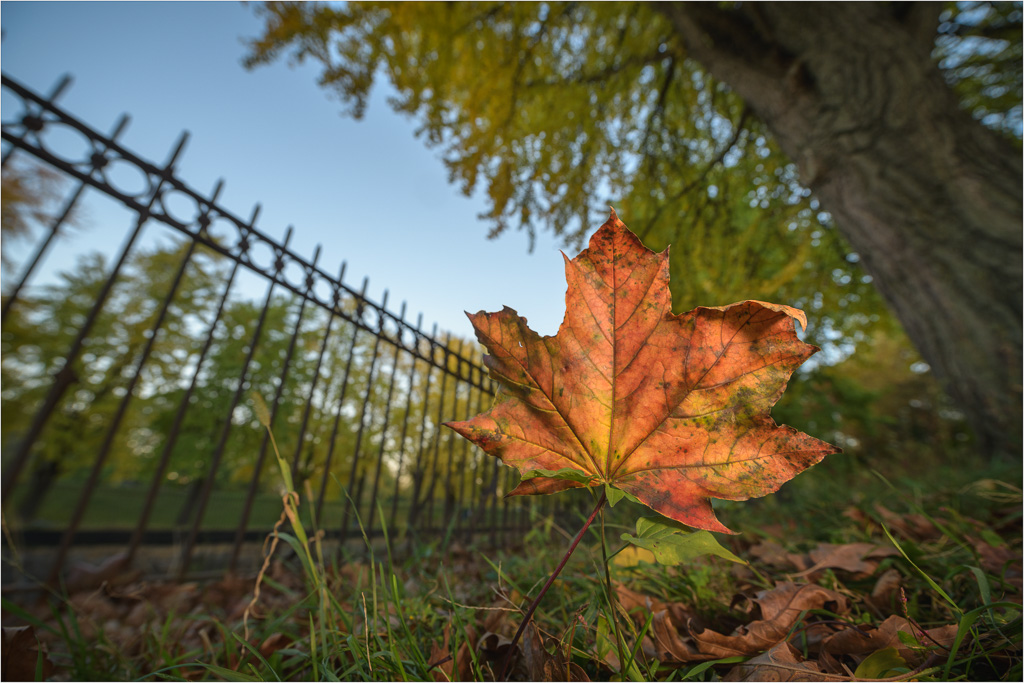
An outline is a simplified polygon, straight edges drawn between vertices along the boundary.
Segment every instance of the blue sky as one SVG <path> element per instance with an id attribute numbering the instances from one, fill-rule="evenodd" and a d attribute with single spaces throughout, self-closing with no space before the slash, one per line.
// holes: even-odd
<path id="1" fill-rule="evenodd" d="M 348 261 L 346 282 L 356 288 L 369 276 L 369 295 L 378 302 L 388 287 L 393 311 L 407 300 L 410 321 L 422 312 L 426 330 L 433 324 L 468 338 L 473 332 L 462 311 L 516 309 L 541 334 L 555 334 L 564 312 L 565 279 L 560 246 L 550 235 L 541 234 L 531 255 L 525 233 L 511 232 L 494 241 L 485 239 L 489 226 L 475 216 L 485 209 L 482 197 L 465 198 L 450 184 L 438 154 L 414 136 L 415 122 L 392 112 L 386 102 L 391 86 L 378 81 L 366 117 L 359 123 L 341 115 L 341 104 L 316 85 L 317 70 L 311 65 L 293 68 L 282 62 L 248 72 L 239 64 L 246 51 L 242 39 L 259 35 L 262 26 L 252 8 L 233 2 L 2 2 L 2 71 L 37 92 L 48 93 L 63 73 L 75 78 L 58 105 L 100 131 L 109 133 L 122 112 L 132 119 L 119 141 L 144 158 L 162 165 L 183 128 L 192 135 L 178 164 L 178 176 L 199 192 L 209 192 L 220 177 L 226 181 L 219 203 L 244 218 L 256 203 L 263 205 L 257 227 L 280 240 L 289 224 L 295 227 L 291 248 L 308 259 L 322 243 L 321 268 L 336 274 L 342 260 Z M 84 229 L 52 255 L 42 276 L 70 265 L 77 254 L 96 247 L 112 253 L 123 238 L 129 217 L 100 200 L 86 205 Z M 251 280 L 252 298 L 261 297 L 265 288 Z M 17 255 L 17 245 L 5 245 L 5 252 Z M 0 109 L 10 109 L 6 95 Z"/>

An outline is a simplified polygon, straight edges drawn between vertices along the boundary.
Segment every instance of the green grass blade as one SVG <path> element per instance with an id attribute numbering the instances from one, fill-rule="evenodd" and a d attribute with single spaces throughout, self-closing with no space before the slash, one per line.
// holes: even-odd
<path id="1" fill-rule="evenodd" d="M 276 671 L 262 655 L 257 648 L 236 633 L 232 632 L 231 635 L 245 648 L 265 666 L 274 676 L 275 680 L 280 681 L 281 680 Z"/>
<path id="2" fill-rule="evenodd" d="M 939 585 L 927 574 L 916 565 L 895 539 L 886 526 L 882 523 L 881 527 L 883 531 L 899 552 L 916 571 L 922 576 L 932 589 L 936 591 L 952 608 L 956 614 L 961 615 L 964 614 L 959 607 Z"/>

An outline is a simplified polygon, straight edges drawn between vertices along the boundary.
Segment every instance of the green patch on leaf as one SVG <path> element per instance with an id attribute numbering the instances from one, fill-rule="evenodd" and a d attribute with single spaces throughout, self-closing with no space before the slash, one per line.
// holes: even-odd
<path id="1" fill-rule="evenodd" d="M 540 469 L 528 471 L 522 474 L 521 479 L 523 481 L 539 477 L 577 482 L 586 485 L 590 485 L 598 477 L 572 468 L 562 468 L 557 470 L 550 470 Z"/>
<path id="2" fill-rule="evenodd" d="M 614 507 L 618 502 L 624 498 L 640 505 L 645 505 L 641 501 L 631 494 L 608 484 L 605 484 L 605 493 L 610 507 Z"/>
<path id="3" fill-rule="evenodd" d="M 622 534 L 621 539 L 652 552 L 659 564 L 674 565 L 683 563 L 704 555 L 715 555 L 736 563 L 747 564 L 746 562 L 721 545 L 711 533 L 706 531 L 692 531 L 680 524 L 664 518 L 640 517 L 636 525 L 636 535 Z"/>
<path id="4" fill-rule="evenodd" d="M 910 668 L 905 660 L 901 657 L 896 648 L 888 647 L 873 653 L 863 660 L 854 672 L 854 678 L 878 679 L 907 672 Z"/>

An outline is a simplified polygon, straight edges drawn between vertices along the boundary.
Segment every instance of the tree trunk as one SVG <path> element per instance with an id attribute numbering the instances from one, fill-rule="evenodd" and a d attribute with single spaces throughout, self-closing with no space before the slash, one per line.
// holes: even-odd
<path id="1" fill-rule="evenodd" d="M 717 3 L 676 3 L 661 6 L 684 41 L 690 56 L 743 97 L 773 131 L 781 148 L 797 163 L 802 179 L 832 216 L 934 374 L 973 425 L 982 455 L 1021 454 L 1022 167 L 1019 152 L 964 112 L 931 58 L 941 6 L 930 4 L 822 3 L 741 3 L 737 9 L 720 9 Z"/>

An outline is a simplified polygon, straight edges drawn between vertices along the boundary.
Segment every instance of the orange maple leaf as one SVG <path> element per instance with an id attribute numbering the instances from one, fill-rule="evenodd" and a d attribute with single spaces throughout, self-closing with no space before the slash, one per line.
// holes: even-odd
<path id="1" fill-rule="evenodd" d="M 681 315 L 671 313 L 668 252 L 652 253 L 611 211 L 610 219 L 592 236 L 588 248 L 566 263 L 566 314 L 556 336 L 540 337 L 508 306 L 496 313 L 468 314 L 479 340 L 489 352 L 484 361 L 500 388 L 493 408 L 469 420 L 446 425 L 519 472 L 525 478 L 509 495 L 552 493 L 574 487 L 608 485 L 630 494 L 660 514 L 694 528 L 732 533 L 717 520 L 709 499 L 743 500 L 767 494 L 838 448 L 771 420 L 770 410 L 782 394 L 793 371 L 819 348 L 798 340 L 793 319 L 807 325 L 802 310 L 752 300 L 717 308 L 700 307 Z"/>

